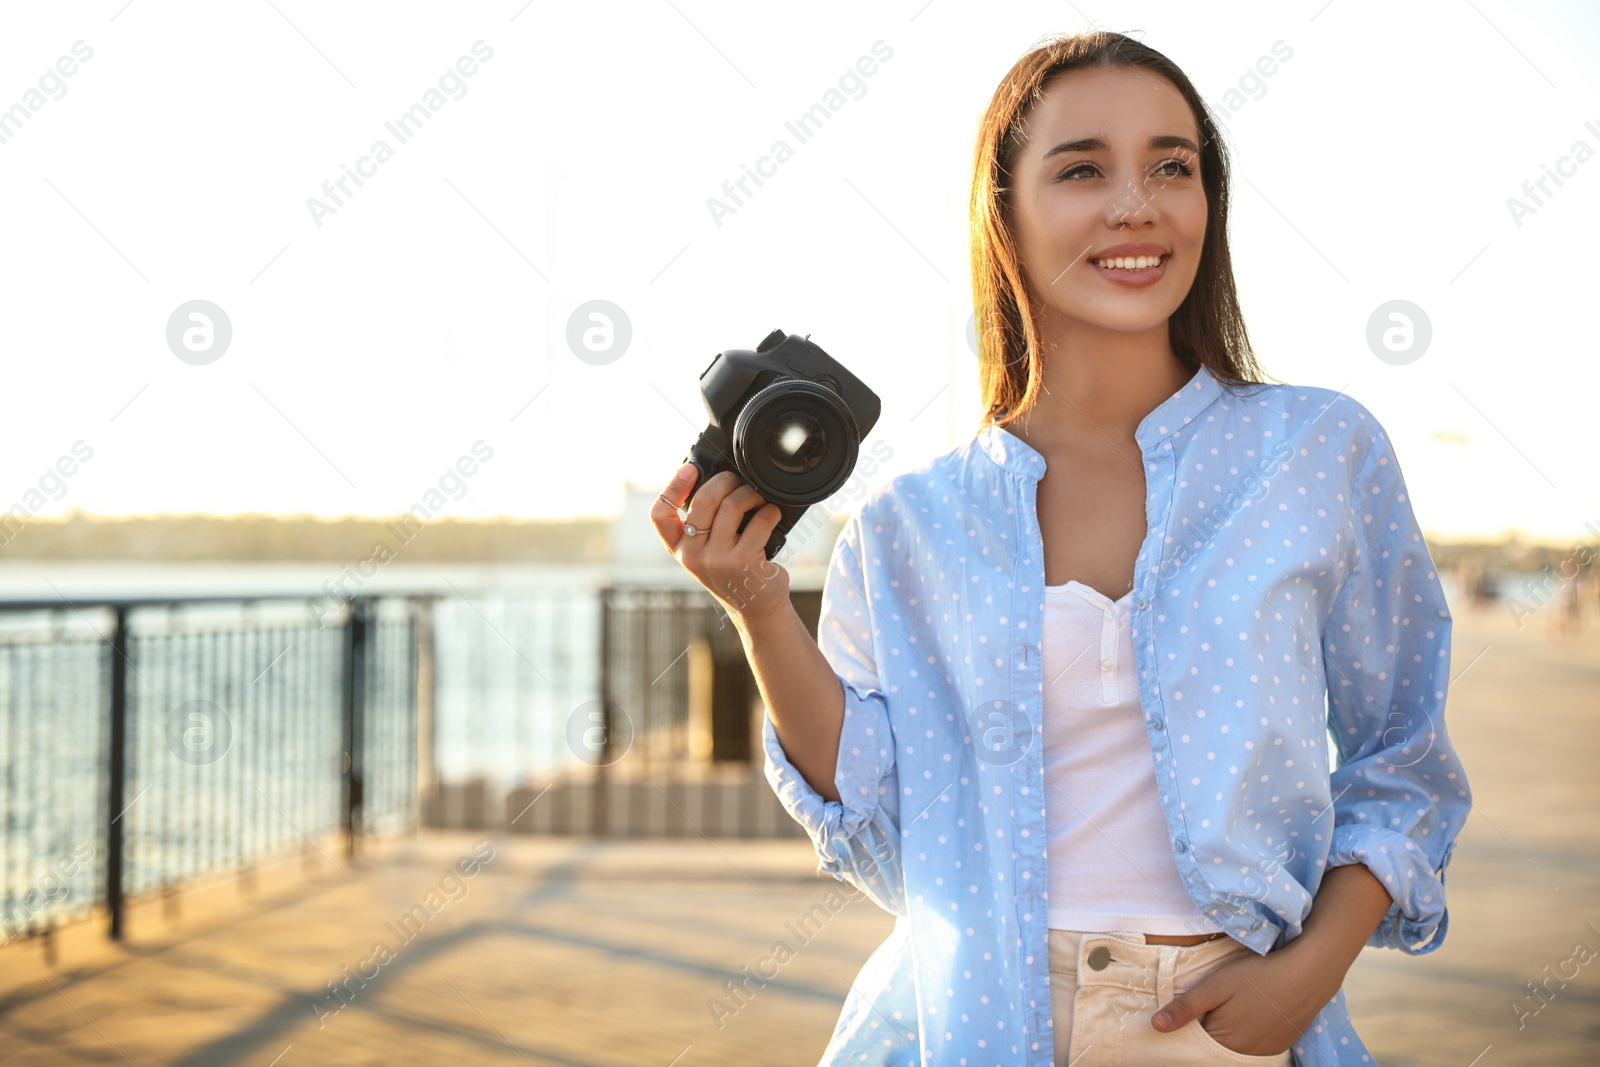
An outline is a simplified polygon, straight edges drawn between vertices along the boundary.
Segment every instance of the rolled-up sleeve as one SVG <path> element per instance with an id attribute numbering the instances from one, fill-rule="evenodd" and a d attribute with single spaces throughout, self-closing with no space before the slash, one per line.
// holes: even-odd
<path id="1" fill-rule="evenodd" d="M 1327 678 L 1329 722 L 1340 760 L 1330 779 L 1335 817 L 1326 869 L 1357 862 L 1365 864 L 1390 893 L 1393 903 L 1366 944 L 1394 948 L 1416 956 L 1440 947 L 1449 928 L 1444 879 L 1451 854 L 1472 804 L 1465 770 L 1449 739 L 1444 716 L 1449 678 L 1452 621 L 1435 567 L 1414 516 L 1400 467 L 1386 433 L 1371 413 L 1358 408 L 1371 431 L 1370 445 L 1352 482 L 1350 502 L 1355 558 L 1333 605 L 1322 643 Z"/>
<path id="2" fill-rule="evenodd" d="M 764 770 L 768 781 L 784 807 L 811 838 L 823 872 L 854 885 L 888 912 L 906 915 L 899 824 L 898 787 L 888 699 L 875 662 L 870 588 L 876 583 L 861 565 L 860 513 L 850 518 L 834 547 L 824 584 L 817 643 L 839 680 L 844 694 L 844 715 L 834 784 L 841 800 L 827 800 L 809 784 L 789 760 L 776 735 L 770 715 L 763 715 Z"/>

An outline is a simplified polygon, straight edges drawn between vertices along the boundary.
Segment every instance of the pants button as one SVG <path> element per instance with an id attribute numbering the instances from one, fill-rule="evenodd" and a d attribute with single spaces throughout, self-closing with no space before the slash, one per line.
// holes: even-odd
<path id="1" fill-rule="evenodd" d="M 1111 958 L 1110 950 L 1104 946 L 1099 946 L 1092 950 L 1087 959 L 1088 965 L 1095 970 L 1104 970 L 1109 963 Z"/>

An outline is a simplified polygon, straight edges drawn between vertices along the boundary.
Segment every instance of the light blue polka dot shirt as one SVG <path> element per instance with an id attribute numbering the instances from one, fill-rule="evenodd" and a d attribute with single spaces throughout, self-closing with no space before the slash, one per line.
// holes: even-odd
<path id="1" fill-rule="evenodd" d="M 1136 561 L 1131 620 L 1141 703 L 1175 867 L 1199 910 L 1231 936 L 1262 955 L 1298 936 L 1326 869 L 1364 862 L 1395 900 L 1367 944 L 1420 955 L 1438 948 L 1448 930 L 1444 873 L 1472 796 L 1444 723 L 1452 621 L 1388 437 L 1374 416 L 1353 398 L 1324 388 L 1225 384 L 1204 368 L 1139 422 L 1135 436 L 1145 464 L 1147 532 Z M 1053 1051 L 1046 915 L 1048 883 L 1042 750 L 1044 563 L 1034 494 L 1046 460 L 1004 427 L 987 426 L 964 444 L 871 492 L 848 518 L 826 576 L 817 642 L 842 683 L 846 706 L 835 781 L 841 800 L 825 801 L 793 767 L 764 716 L 765 775 L 782 803 L 812 838 L 821 867 L 897 917 L 894 930 L 859 971 L 822 1061 L 827 1064 L 1050 1065 Z M 1372 1063 L 1338 993 L 1292 1048 L 1297 1066 Z"/>

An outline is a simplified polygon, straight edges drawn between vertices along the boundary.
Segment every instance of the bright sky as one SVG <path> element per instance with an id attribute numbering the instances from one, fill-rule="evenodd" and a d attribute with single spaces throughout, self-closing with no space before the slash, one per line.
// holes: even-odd
<path id="1" fill-rule="evenodd" d="M 261 512 L 371 515 L 403 512 L 467 456 L 445 515 L 555 517 L 619 513 L 626 485 L 663 486 L 706 420 L 696 379 L 719 349 L 752 348 L 773 328 L 808 334 L 883 397 L 881 481 L 965 440 L 979 417 L 975 360 L 964 338 L 970 303 L 966 204 L 976 123 L 999 77 L 1041 34 L 1092 27 L 1132 32 L 1178 62 L 1222 118 L 1236 167 L 1233 255 L 1249 328 L 1266 369 L 1288 382 L 1346 389 L 1390 429 L 1424 529 L 1440 536 L 1521 532 L 1570 544 L 1600 522 L 1600 486 L 1587 436 L 1596 422 L 1593 241 L 1600 225 L 1600 18 L 1593 3 L 1345 1 L 1214 5 L 1186 3 L 809 3 L 782 14 L 749 3 L 667 0 L 596 4 L 199 3 L 107 0 L 93 4 L 6 6 L 0 17 L 0 194 L 8 206 L 0 264 L 9 383 L 0 471 L 0 510 L 45 483 L 43 513 Z M 1392 299 L 1420 307 L 1432 329 L 1428 350 L 1403 366 L 1378 358 L 1366 342 L 1369 318 Z M 169 319 L 195 299 L 221 307 L 232 329 L 227 349 L 207 364 L 180 360 L 168 342 Z M 622 308 L 632 333 L 612 362 L 579 359 L 567 342 L 569 318 L 593 299 Z M 731 213 L 716 219 L 706 203 L 783 139 L 793 152 Z M 804 144 L 786 126 L 836 88 L 845 102 Z M 403 139 L 386 127 L 433 92 L 436 109 Z M 57 483 L 47 473 L 79 443 L 93 454 Z M 322 189 L 348 169 L 366 174 L 335 202 Z"/>

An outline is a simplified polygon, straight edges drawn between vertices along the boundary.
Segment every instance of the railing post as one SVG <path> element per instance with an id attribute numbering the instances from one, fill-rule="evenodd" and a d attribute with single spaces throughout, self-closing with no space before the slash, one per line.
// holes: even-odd
<path id="1" fill-rule="evenodd" d="M 363 762 L 361 758 L 368 631 L 365 600 L 352 597 L 345 630 L 343 743 L 344 763 L 343 791 L 344 795 L 343 816 L 348 856 L 354 857 L 356 837 L 361 828 Z"/>
<path id="2" fill-rule="evenodd" d="M 119 605 L 115 610 L 112 645 L 109 723 L 109 777 L 107 795 L 107 852 L 105 898 L 110 920 L 109 937 L 117 941 L 123 940 L 125 907 L 123 888 L 124 842 L 122 816 L 126 789 L 126 748 L 128 643 L 127 608 Z"/>
<path id="3" fill-rule="evenodd" d="M 414 676 L 416 684 L 416 820 L 418 827 L 438 824 L 438 773 L 436 755 L 436 641 L 434 631 L 434 598 L 423 597 L 416 600 L 416 617 L 417 621 Z"/>
<path id="4" fill-rule="evenodd" d="M 608 585 L 600 590 L 600 651 L 599 658 L 600 676 L 599 683 L 602 738 L 602 749 L 592 776 L 591 833 L 596 838 L 607 836 L 607 765 L 613 743 L 611 734 L 613 726 L 611 710 L 610 671 L 612 652 L 610 637 L 613 591 Z"/>

